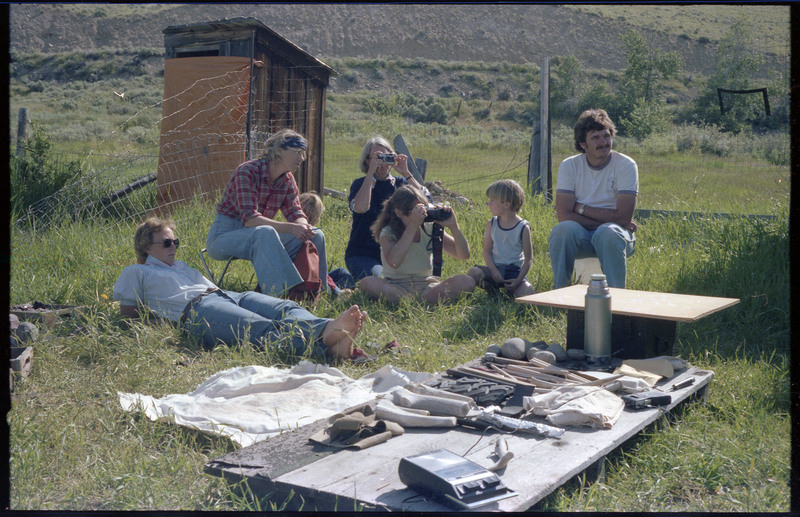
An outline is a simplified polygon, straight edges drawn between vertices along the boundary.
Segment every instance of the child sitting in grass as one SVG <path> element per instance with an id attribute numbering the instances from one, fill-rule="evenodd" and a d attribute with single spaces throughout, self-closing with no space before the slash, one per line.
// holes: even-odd
<path id="1" fill-rule="evenodd" d="M 328 272 L 328 286 L 335 295 L 343 295 L 348 296 L 353 293 L 353 288 L 355 288 L 355 281 L 347 269 L 340 267 Z M 308 222 L 313 226 L 317 226 L 325 209 L 323 202 L 319 195 L 313 191 L 299 194 L 299 199 L 302 209 L 306 216 Z"/>
<path id="2" fill-rule="evenodd" d="M 425 222 L 428 211 L 428 201 L 422 193 L 413 187 L 407 185 L 399 188 L 384 204 L 384 208 L 371 228 L 374 238 L 380 245 L 383 270 L 383 278 L 368 275 L 359 281 L 358 289 L 370 297 L 396 305 L 403 297 L 415 297 L 429 304 L 455 299 L 463 293 L 473 291 L 476 285 L 472 277 L 465 275 L 456 275 L 443 281 L 437 276 L 433 276 L 433 225 L 440 225 L 450 232 L 444 231 L 442 247 L 443 252 L 457 259 L 466 260 L 470 257 L 469 245 L 458 224 L 454 211 L 449 207 L 441 208 L 448 217 L 436 222 Z"/>
<path id="3" fill-rule="evenodd" d="M 534 294 L 536 291 L 526 278 L 532 262 L 532 254 L 531 233 L 529 223 L 517 215 L 525 200 L 524 190 L 516 181 L 507 179 L 494 182 L 487 189 L 486 194 L 489 199 L 488 204 L 493 217 L 486 223 L 483 245 L 483 255 L 486 266 L 477 265 L 469 270 L 468 274 L 475 280 L 476 284 L 488 289 L 504 287 L 516 297 Z"/>

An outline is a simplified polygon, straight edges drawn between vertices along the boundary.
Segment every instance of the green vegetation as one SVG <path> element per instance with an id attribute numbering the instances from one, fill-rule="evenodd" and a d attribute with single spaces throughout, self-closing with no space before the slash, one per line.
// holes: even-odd
<path id="1" fill-rule="evenodd" d="M 101 232 L 90 222 L 66 225 L 46 233 L 14 232 L 12 239 L 11 303 L 35 300 L 86 306 L 85 320 L 67 321 L 36 341 L 33 376 L 16 380 L 9 422 L 11 437 L 11 508 L 15 510 L 279 510 L 285 501 L 254 500 L 230 491 L 220 479 L 203 474 L 203 464 L 236 448 L 230 441 L 121 411 L 116 392 L 137 392 L 157 396 L 190 391 L 213 373 L 235 366 L 284 364 L 275 354 L 254 352 L 249 346 L 207 350 L 172 326 L 124 325 L 111 299 L 111 288 L 120 270 L 134 260 L 129 241 L 136 223 L 129 221 Z M 629 288 L 740 298 L 740 304 L 692 324 L 679 324 L 675 354 L 715 373 L 707 405 L 690 404 L 608 457 L 606 481 L 594 485 L 566 484 L 536 507 L 548 511 L 676 511 L 781 512 L 789 509 L 789 245 L 787 212 L 775 221 L 709 219 L 693 221 L 653 218 L 641 222 L 638 250 L 631 260 Z M 339 365 L 348 376 L 358 377 L 388 364 L 415 371 L 441 371 L 480 355 L 488 345 L 518 336 L 564 343 L 566 317 L 563 311 L 524 306 L 479 290 L 453 304 L 432 310 L 408 301 L 395 310 L 357 295 L 349 302 L 323 299 L 314 311 L 325 316 L 337 315 L 350 302 L 361 304 L 371 316 L 358 342 L 368 350 L 394 339 L 410 348 L 411 354 L 384 356 L 369 366 Z M 534 262 L 529 278 L 540 292 L 552 287 L 547 251 L 547 234 L 555 220 L 551 206 L 530 199 L 521 214 L 532 223 Z M 197 251 L 202 246 L 213 215 L 212 205 L 198 203 L 177 211 L 180 258 L 201 269 Z M 321 226 L 326 229 L 332 265 L 341 266 L 350 221 L 345 202 L 327 197 Z M 470 261 L 445 260 L 444 275 L 459 273 L 476 261 L 488 208 L 482 205 L 458 214 L 474 255 Z M 252 270 L 247 263 L 236 263 L 230 277 L 234 290 L 252 287 Z M 425 325 L 407 325 L 408 321 L 425 321 Z"/>
<path id="2" fill-rule="evenodd" d="M 633 289 L 740 298 L 738 305 L 691 324 L 679 324 L 674 354 L 715 372 L 707 404 L 688 404 L 608 456 L 606 480 L 591 485 L 578 481 L 561 487 L 534 508 L 543 511 L 785 512 L 789 510 L 790 450 L 789 190 L 788 70 L 779 70 L 769 88 L 773 117 L 760 116 L 756 102 L 745 101 L 720 118 L 715 97 L 699 95 L 701 87 L 744 87 L 763 70 L 745 33 L 748 28 L 771 42 L 770 24 L 734 25 L 735 16 L 692 26 L 683 13 L 711 9 L 703 6 L 659 6 L 659 22 L 676 34 L 720 44 L 720 66 L 705 77 L 657 76 L 659 84 L 646 83 L 656 64 L 635 32 L 629 34 L 630 66 L 626 71 L 590 70 L 574 56 L 555 56 L 551 63 L 553 174 L 562 159 L 574 153 L 571 126 L 578 111 L 591 106 L 611 106 L 622 130 L 614 147 L 636 159 L 640 172 L 640 208 L 697 212 L 771 215 L 772 219 L 651 217 L 640 221 L 637 250 L 630 262 L 629 287 Z M 287 502 L 256 498 L 203 473 L 203 464 L 237 448 L 231 441 L 121 411 L 117 392 L 137 392 L 155 396 L 188 392 L 219 370 L 249 364 L 286 366 L 294 361 L 245 346 L 207 349 L 174 327 L 123 322 L 112 299 L 112 287 L 121 269 L 134 261 L 130 240 L 138 220 L 156 204 L 153 184 L 112 204 L 89 209 L 72 199 L 73 190 L 94 202 L 125 183 L 155 171 L 160 137 L 163 55 L 160 51 L 103 49 L 92 53 L 12 54 L 10 64 L 10 122 L 15 129 L 18 108 L 26 106 L 35 125 L 25 155 L 11 160 L 15 212 L 59 187 L 70 174 L 98 178 L 96 184 L 59 191 L 49 212 L 60 223 L 47 230 L 35 224 L 11 227 L 11 304 L 36 301 L 85 306 L 84 316 L 43 333 L 36 342 L 33 375 L 15 381 L 9 417 L 11 510 L 251 510 L 280 511 Z M 415 157 L 428 160 L 428 178 L 470 198 L 470 206 L 454 204 L 473 253 L 470 261 L 445 260 L 443 275 L 461 273 L 480 260 L 482 231 L 489 214 L 483 192 L 494 179 L 513 178 L 526 185 L 532 122 L 538 119 L 539 69 L 536 65 L 346 58 L 325 60 L 340 72 L 341 90 L 327 95 L 325 131 L 325 187 L 344 192 L 359 173 L 355 165 L 364 143 L 370 136 L 403 134 Z M 354 301 L 371 315 L 358 343 L 370 353 L 395 338 L 412 353 L 386 356 L 367 366 L 337 365 L 354 378 L 389 364 L 415 371 L 441 371 L 479 356 L 490 345 L 514 337 L 564 342 L 566 317 L 563 311 L 526 306 L 479 290 L 452 304 L 430 309 L 409 301 L 394 309 L 357 295 L 349 302 L 322 298 L 314 312 L 333 317 Z M 540 196 L 529 196 L 522 213 L 532 226 L 534 262 L 528 277 L 539 292 L 553 287 L 546 241 L 556 215 Z M 182 242 L 179 258 L 202 270 L 198 254 L 214 216 L 213 204 L 198 200 L 174 212 Z M 321 226 L 326 232 L 330 268 L 342 267 L 351 215 L 344 200 L 326 197 Z M 228 276 L 235 291 L 252 288 L 252 267 L 244 261 L 235 261 Z M 433 94 L 415 94 L 394 88 L 399 73 L 439 87 Z M 122 12 L 99 4 L 58 6 L 103 18 Z M 623 15 L 629 24 L 653 6 L 633 7 Z M 627 106 L 618 101 L 626 85 L 638 88 Z M 130 5 L 126 16 L 161 7 Z M 648 85 L 665 104 L 646 102 Z M 602 13 L 606 6 L 579 5 L 571 8 Z M 367 88 L 364 77 L 381 88 Z"/>
<path id="3" fill-rule="evenodd" d="M 79 177 L 81 173 L 80 164 L 74 161 L 59 163 L 57 158 L 50 152 L 52 144 L 41 125 L 35 124 L 32 128 L 32 134 L 28 141 L 20 147 L 19 152 L 11 155 L 10 162 L 11 219 L 16 220 L 27 207 L 61 189 L 69 180 Z"/>

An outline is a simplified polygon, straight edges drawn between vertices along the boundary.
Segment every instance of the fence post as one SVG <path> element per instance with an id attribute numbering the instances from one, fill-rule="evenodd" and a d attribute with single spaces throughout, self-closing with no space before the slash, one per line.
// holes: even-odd
<path id="1" fill-rule="evenodd" d="M 534 122 L 532 128 L 532 135 L 529 155 L 528 176 L 528 185 L 530 186 L 532 195 L 543 191 L 540 165 L 540 161 L 538 158 L 538 153 L 540 146 L 540 131 L 539 122 Z"/>
<path id="2" fill-rule="evenodd" d="M 18 116 L 17 142 L 16 147 L 16 156 L 19 157 L 22 152 L 22 147 L 24 142 L 27 138 L 28 109 L 23 107 L 19 109 Z"/>
<path id="3" fill-rule="evenodd" d="M 529 160 L 529 170 L 528 177 L 532 194 L 544 193 L 546 202 L 552 201 L 552 183 L 551 158 L 549 99 L 549 58 L 545 57 L 542 62 L 541 71 L 540 110 L 540 122 L 534 125 L 532 138 L 531 153 Z M 533 156 L 538 150 L 538 157 Z"/>
<path id="4" fill-rule="evenodd" d="M 543 60 L 541 70 L 541 99 L 540 103 L 541 107 L 540 136 L 540 167 L 543 179 L 546 201 L 549 202 L 553 199 L 552 192 L 551 151 L 551 141 L 550 137 L 551 133 L 549 107 L 549 87 L 550 81 L 549 58 L 545 57 Z"/>

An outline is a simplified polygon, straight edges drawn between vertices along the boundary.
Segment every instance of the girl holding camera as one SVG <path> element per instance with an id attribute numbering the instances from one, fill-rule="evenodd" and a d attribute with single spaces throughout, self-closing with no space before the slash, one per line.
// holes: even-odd
<path id="1" fill-rule="evenodd" d="M 353 181 L 351 185 L 348 200 L 353 218 L 350 237 L 345 253 L 345 265 L 356 280 L 372 275 L 381 276 L 382 268 L 379 244 L 372 238 L 371 227 L 378 217 L 386 200 L 399 188 L 408 184 L 424 192 L 427 190 L 414 177 L 409 170 L 406 155 L 395 153 L 390 143 L 382 137 L 376 136 L 366 142 L 359 160 L 359 169 L 365 175 Z M 400 176 L 391 175 L 393 168 Z"/>
<path id="2" fill-rule="evenodd" d="M 433 225 L 441 225 L 451 233 L 444 232 L 442 247 L 444 253 L 461 260 L 467 260 L 470 256 L 469 245 L 458 224 L 455 212 L 449 207 L 438 208 L 435 223 L 427 214 L 432 208 L 419 190 L 409 186 L 402 186 L 386 202 L 378 218 L 371 228 L 374 240 L 379 242 L 383 269 L 383 278 L 368 275 L 359 282 L 358 289 L 373 299 L 383 300 L 391 304 L 398 304 L 403 297 L 415 297 L 429 304 L 455 299 L 463 293 L 473 291 L 476 286 L 475 280 L 468 275 L 456 275 L 443 281 L 433 274 Z"/>

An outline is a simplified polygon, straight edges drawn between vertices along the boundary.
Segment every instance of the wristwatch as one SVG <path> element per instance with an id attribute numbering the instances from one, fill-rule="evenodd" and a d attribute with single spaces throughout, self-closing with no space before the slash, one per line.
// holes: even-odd
<path id="1" fill-rule="evenodd" d="M 581 205 L 577 212 L 579 215 L 583 215 L 586 206 L 585 204 L 581 204 Z"/>

